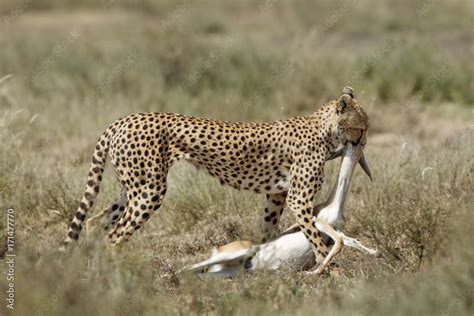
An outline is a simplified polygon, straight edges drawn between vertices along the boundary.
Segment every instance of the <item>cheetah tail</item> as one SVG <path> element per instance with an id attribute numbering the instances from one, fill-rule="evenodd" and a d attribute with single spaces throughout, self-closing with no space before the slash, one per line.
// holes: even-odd
<path id="1" fill-rule="evenodd" d="M 91 208 L 99 192 L 99 187 L 102 180 L 102 175 L 104 171 L 106 160 L 110 145 L 109 136 L 109 132 L 108 130 L 99 138 L 93 154 L 88 176 L 86 189 L 79 206 L 70 225 L 67 237 L 64 242 L 64 246 L 60 248 L 64 251 L 66 247 L 77 241 L 85 220 L 87 211 Z"/>

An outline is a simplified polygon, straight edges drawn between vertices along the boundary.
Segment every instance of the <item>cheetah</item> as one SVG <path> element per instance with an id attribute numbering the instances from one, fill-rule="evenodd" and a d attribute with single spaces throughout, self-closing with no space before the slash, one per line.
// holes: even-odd
<path id="1" fill-rule="evenodd" d="M 329 252 L 322 240 L 322 235 L 312 223 L 312 201 L 324 182 L 324 162 L 334 154 L 339 146 L 350 142 L 365 146 L 368 126 L 368 117 L 356 98 L 352 87 L 345 87 L 340 97 L 324 105 L 311 115 L 264 123 L 246 123 L 222 121 L 170 113 L 140 113 L 122 117 L 110 125 L 100 137 L 95 147 L 87 180 L 87 187 L 70 225 L 64 247 L 77 241 L 88 211 L 92 206 L 98 194 L 107 157 L 111 160 L 122 189 L 118 197 L 111 206 L 86 222 L 86 232 L 88 236 L 91 220 L 105 216 L 105 228 L 110 245 L 114 248 L 126 241 L 159 209 L 167 190 L 166 178 L 169 170 L 177 161 L 186 160 L 219 180 L 221 184 L 226 184 L 236 189 L 266 194 L 266 203 L 263 214 L 263 241 L 268 240 L 276 235 L 279 220 L 285 207 L 295 214 L 297 223 L 312 246 L 317 262 L 322 262 Z"/>

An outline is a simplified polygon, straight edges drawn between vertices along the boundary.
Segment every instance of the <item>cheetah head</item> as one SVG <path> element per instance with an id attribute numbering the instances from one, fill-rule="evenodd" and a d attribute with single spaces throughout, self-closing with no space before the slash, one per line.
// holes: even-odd
<path id="1" fill-rule="evenodd" d="M 346 86 L 343 90 L 341 97 L 335 101 L 335 123 L 333 126 L 333 131 L 337 143 L 345 147 L 349 143 L 357 147 L 361 147 L 361 154 L 359 162 L 363 169 L 372 181 L 370 169 L 365 159 L 363 152 L 363 148 L 367 142 L 367 131 L 369 127 L 368 116 L 354 97 L 354 92 L 353 88 Z M 333 159 L 342 155 L 343 149 L 343 148 L 335 152 L 329 159 Z"/>
<path id="2" fill-rule="evenodd" d="M 335 133 L 340 144 L 344 145 L 348 142 L 365 146 L 367 139 L 366 135 L 369 126 L 368 117 L 365 112 L 354 97 L 354 90 L 350 87 L 346 86 L 343 90 L 341 97 L 337 100 L 336 107 L 337 120 Z"/>

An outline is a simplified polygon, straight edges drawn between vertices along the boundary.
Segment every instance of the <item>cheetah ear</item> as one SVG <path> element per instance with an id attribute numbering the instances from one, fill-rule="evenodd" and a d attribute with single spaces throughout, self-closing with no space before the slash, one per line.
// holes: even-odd
<path id="1" fill-rule="evenodd" d="M 342 113 L 351 101 L 354 96 L 354 91 L 352 87 L 347 86 L 343 88 L 343 93 L 338 102 L 338 104 L 337 109 L 338 113 Z"/>
<path id="2" fill-rule="evenodd" d="M 352 100 L 351 96 L 347 94 L 343 94 L 338 101 L 337 107 L 337 111 L 339 114 L 344 112 L 348 105 L 351 101 Z"/>

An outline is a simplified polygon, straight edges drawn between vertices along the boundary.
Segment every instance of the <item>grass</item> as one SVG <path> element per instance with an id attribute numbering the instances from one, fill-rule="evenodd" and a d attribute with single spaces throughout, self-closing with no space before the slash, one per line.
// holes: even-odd
<path id="1" fill-rule="evenodd" d="M 472 315 L 473 309 L 474 273 L 472 188 L 474 184 L 473 93 L 474 61 L 470 53 L 472 14 L 469 1 L 399 1 L 395 3 L 368 0 L 350 1 L 288 2 L 251 0 L 225 4 L 216 0 L 195 3 L 187 1 L 69 1 L 39 0 L 34 2 L 9 0 L 1 2 L 0 77 L 10 73 L 14 76 L 0 85 L 0 210 L 0 239 L 5 235 L 6 221 L 3 210 L 14 207 L 16 223 L 15 311 L 18 315 L 149 314 L 253 314 L 404 315 L 409 314 Z M 311 113 L 316 107 L 338 95 L 344 85 L 351 84 L 370 117 L 371 127 L 366 153 L 376 179 L 371 185 L 359 170 L 355 173 L 347 206 L 345 231 L 382 251 L 381 257 L 373 258 L 346 248 L 336 259 L 343 269 L 344 277 L 309 277 L 297 271 L 264 272 L 228 280 L 203 280 L 176 273 L 182 267 L 206 257 L 212 246 L 240 239 L 258 240 L 264 197 L 220 186 L 218 182 L 184 163 L 174 167 L 169 177 L 169 190 L 162 209 L 138 232 L 117 258 L 111 258 L 99 242 L 91 252 L 96 259 L 95 271 L 87 272 L 87 255 L 84 244 L 66 257 L 54 251 L 63 239 L 84 188 L 90 157 L 97 137 L 110 122 L 126 114 L 143 111 L 165 111 L 238 121 L 264 121 Z M 118 194 L 112 170 L 107 170 L 94 213 L 107 206 Z M 336 174 L 337 163 L 327 163 L 327 182 L 317 200 L 323 200 Z M 295 221 L 288 211 L 281 222 L 286 228 Z M 7 288 L 2 275 L 1 294 Z"/>

